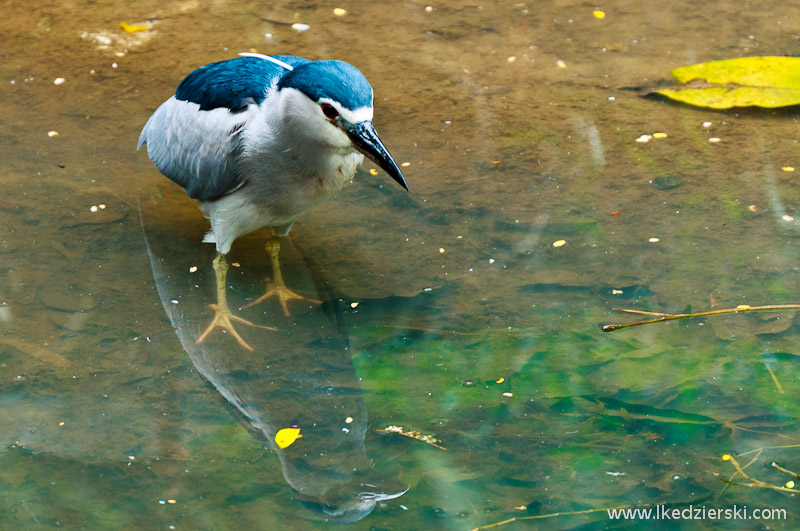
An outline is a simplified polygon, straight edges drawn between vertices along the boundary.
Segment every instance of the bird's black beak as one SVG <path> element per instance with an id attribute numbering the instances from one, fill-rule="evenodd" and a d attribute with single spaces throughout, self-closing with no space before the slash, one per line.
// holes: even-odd
<path id="1" fill-rule="evenodd" d="M 408 190 L 407 184 L 399 168 L 388 151 L 379 138 L 371 121 L 366 120 L 348 126 L 345 130 L 356 147 L 361 152 L 384 170 L 398 183 L 406 190 Z"/>

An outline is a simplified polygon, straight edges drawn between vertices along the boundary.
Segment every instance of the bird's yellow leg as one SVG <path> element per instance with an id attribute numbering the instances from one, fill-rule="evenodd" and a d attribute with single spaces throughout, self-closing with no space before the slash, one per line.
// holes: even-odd
<path id="1" fill-rule="evenodd" d="M 256 305 L 273 296 L 277 297 L 285 316 L 289 317 L 290 313 L 288 309 L 287 302 L 291 300 L 301 300 L 320 305 L 322 301 L 309 298 L 300 295 L 292 291 L 285 286 L 280 269 L 279 260 L 280 240 L 278 236 L 273 236 L 266 242 L 266 249 L 271 259 L 274 278 L 272 282 L 267 281 L 267 289 L 266 293 L 246 306 L 245 308 Z"/>
<path id="2" fill-rule="evenodd" d="M 255 324 L 233 314 L 229 308 L 227 302 L 226 281 L 228 265 L 224 255 L 219 252 L 213 262 L 213 267 L 216 278 L 217 300 L 217 304 L 209 304 L 209 307 L 215 311 L 215 315 L 211 323 L 197 340 L 196 343 L 198 344 L 205 340 L 212 331 L 216 328 L 222 328 L 228 331 L 237 341 L 242 347 L 250 351 L 254 351 L 242 338 L 234 328 L 233 323 L 236 322 L 253 327 L 272 330 L 275 331 L 275 328 Z"/>

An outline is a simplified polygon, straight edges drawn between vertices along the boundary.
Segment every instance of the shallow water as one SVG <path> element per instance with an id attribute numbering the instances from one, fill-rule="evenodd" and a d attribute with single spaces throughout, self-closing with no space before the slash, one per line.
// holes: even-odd
<path id="1" fill-rule="evenodd" d="M 796 55 L 800 40 L 800 5 L 765 3 L 615 2 L 599 6 L 576 2 L 471 4 L 363 3 L 145 2 L 135 3 L 5 2 L 0 24 L 5 43 L 0 64 L 0 152 L 5 153 L 0 201 L 0 427 L 0 528 L 326 528 L 330 507 L 342 507 L 368 484 L 398 498 L 379 500 L 371 514 L 350 510 L 356 529 L 470 529 L 514 518 L 562 514 L 526 523 L 568 529 L 630 527 L 595 508 L 632 507 L 787 509 L 786 521 L 704 519 L 682 525 L 713 528 L 797 528 L 796 493 L 722 484 L 735 470 L 722 456 L 765 448 L 746 472 L 759 480 L 781 486 L 792 478 L 769 463 L 798 471 L 798 324 L 793 312 L 728 315 L 642 326 L 604 334 L 597 325 L 637 320 L 612 310 L 615 306 L 670 313 L 798 301 L 798 207 L 797 161 L 797 110 L 707 111 L 641 97 L 629 88 L 651 86 L 681 64 L 749 55 Z M 250 51 L 349 60 L 366 74 L 376 91 L 376 128 L 406 174 L 411 193 L 405 193 L 383 174 L 358 173 L 353 185 L 297 222 L 281 253 L 287 284 L 327 302 L 315 308 L 297 303 L 287 321 L 273 300 L 243 313 L 280 331 L 244 330 L 257 352 L 246 356 L 230 337 L 217 333 L 199 347 L 192 341 L 210 319 L 206 304 L 213 302 L 212 247 L 200 243 L 207 223 L 192 202 L 134 147 L 146 119 L 193 67 Z M 270 269 L 263 248 L 266 232 L 239 239 L 231 253 L 231 299 L 240 305 L 259 295 Z M 375 431 L 393 424 L 435 436 L 446 451 L 407 437 Z M 297 424 L 305 436 L 283 451 L 271 445 L 275 430 Z M 151 27 L 130 35 L 118 28 L 121 21 Z M 635 139 L 656 131 L 669 136 L 641 144 Z M 311 26 L 301 34 L 289 26 L 296 21 Z"/>

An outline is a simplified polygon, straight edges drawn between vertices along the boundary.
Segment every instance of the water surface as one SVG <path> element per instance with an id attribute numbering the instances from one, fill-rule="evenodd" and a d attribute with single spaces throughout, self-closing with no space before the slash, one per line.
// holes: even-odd
<path id="1" fill-rule="evenodd" d="M 781 2 L 618 2 L 597 6 L 569 0 L 543 3 L 387 3 L 146 2 L 135 3 L 6 2 L 1 26 L 5 44 L 0 65 L 0 150 L 5 154 L 0 201 L 0 427 L 0 528 L 327 528 L 332 517 L 320 501 L 342 507 L 368 483 L 402 496 L 378 501 L 369 516 L 351 510 L 357 529 L 469 529 L 509 519 L 629 505 L 637 507 L 786 508 L 788 521 L 693 521 L 708 528 L 796 528 L 796 494 L 722 484 L 735 470 L 721 456 L 766 448 L 747 473 L 779 486 L 792 478 L 769 466 L 773 460 L 794 471 L 798 466 L 798 325 L 792 312 L 725 316 L 651 325 L 603 334 L 597 325 L 630 319 L 611 310 L 620 306 L 666 313 L 798 301 L 798 208 L 798 161 L 796 110 L 712 112 L 645 98 L 629 88 L 650 86 L 681 64 L 749 55 L 797 55 L 800 7 Z M 300 305 L 288 320 L 269 302 L 246 315 L 280 331 L 244 330 L 258 354 L 241 356 L 235 341 L 219 332 L 198 351 L 191 340 L 210 318 L 206 306 L 213 298 L 210 246 L 200 243 L 207 224 L 193 203 L 134 147 L 146 118 L 193 68 L 243 51 L 347 60 L 363 71 L 375 88 L 376 127 L 405 173 L 411 192 L 406 194 L 384 175 L 359 172 L 353 185 L 297 222 L 284 249 L 286 282 L 327 302 L 318 308 Z M 270 267 L 263 250 L 266 232 L 240 239 L 230 254 L 232 297 L 241 304 L 258 295 Z M 629 527 L 601 511 L 546 519 L 557 528 Z M 276 428 L 297 423 L 307 433 L 283 454 L 270 442 Z M 392 424 L 436 436 L 446 451 L 409 438 L 375 432 Z M 121 21 L 150 27 L 131 35 L 118 28 Z M 657 131 L 668 135 L 642 144 L 635 139 Z M 295 21 L 311 26 L 305 33 L 290 28 Z M 309 494 L 309 485 L 338 487 Z"/>

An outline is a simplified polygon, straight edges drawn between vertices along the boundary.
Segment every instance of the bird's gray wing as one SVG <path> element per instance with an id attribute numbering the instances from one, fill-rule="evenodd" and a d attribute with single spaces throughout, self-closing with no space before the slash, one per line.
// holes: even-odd
<path id="1" fill-rule="evenodd" d="M 159 170 L 169 178 L 186 189 L 189 196 L 197 200 L 212 200 L 233 191 L 243 184 L 239 158 L 242 150 L 241 132 L 248 120 L 259 108 L 251 104 L 239 112 L 231 112 L 224 107 L 200 111 L 200 104 L 176 99 L 174 95 L 156 110 L 145 125 L 140 135 L 137 149 L 146 143 L 149 157 Z"/>

